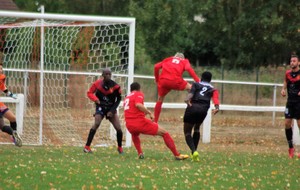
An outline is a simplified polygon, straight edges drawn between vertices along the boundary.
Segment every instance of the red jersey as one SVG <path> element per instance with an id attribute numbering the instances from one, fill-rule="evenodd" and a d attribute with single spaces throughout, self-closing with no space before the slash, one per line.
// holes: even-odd
<path id="1" fill-rule="evenodd" d="M 6 76 L 4 74 L 0 74 L 0 90 L 3 91 L 7 89 L 6 84 L 5 86 L 5 82 Z M 3 111 L 7 110 L 7 106 L 2 102 L 0 102 L 0 112 L 5 112 Z"/>
<path id="2" fill-rule="evenodd" d="M 125 121 L 128 119 L 132 119 L 145 118 L 145 113 L 139 110 L 136 106 L 137 102 L 138 103 L 144 104 L 144 94 L 140 91 L 134 91 L 125 97 L 123 105 L 124 109 Z"/>
<path id="3" fill-rule="evenodd" d="M 3 91 L 7 89 L 6 84 L 5 86 L 5 82 L 6 76 L 4 74 L 0 74 L 0 90 Z"/>
<path id="4" fill-rule="evenodd" d="M 182 75 L 184 71 L 187 71 L 189 74 L 194 80 L 194 81 L 199 82 L 200 80 L 192 68 L 188 59 L 179 58 L 179 57 L 172 56 L 165 59 L 163 61 L 156 64 L 155 63 L 154 70 L 154 74 L 156 82 L 160 81 L 158 80 L 160 79 L 177 80 L 182 78 Z M 161 73 L 159 74 L 160 69 L 162 69 Z"/>

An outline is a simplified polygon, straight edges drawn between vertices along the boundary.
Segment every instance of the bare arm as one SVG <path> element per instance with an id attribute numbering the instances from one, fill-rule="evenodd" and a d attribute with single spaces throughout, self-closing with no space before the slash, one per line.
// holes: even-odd
<path id="1" fill-rule="evenodd" d="M 148 113 L 152 121 L 154 118 L 154 117 L 151 111 L 146 108 L 142 103 L 137 103 L 135 104 L 138 109 L 146 114 L 147 115 Z"/>
<path id="2" fill-rule="evenodd" d="M 287 83 L 285 79 L 283 85 L 281 92 L 281 94 L 284 98 L 286 95 Z"/>
<path id="3" fill-rule="evenodd" d="M 188 106 L 192 106 L 191 101 L 190 103 L 192 96 L 193 98 L 193 94 L 192 93 L 188 93 L 188 94 L 185 99 L 184 101 L 187 105 L 188 103 Z"/>

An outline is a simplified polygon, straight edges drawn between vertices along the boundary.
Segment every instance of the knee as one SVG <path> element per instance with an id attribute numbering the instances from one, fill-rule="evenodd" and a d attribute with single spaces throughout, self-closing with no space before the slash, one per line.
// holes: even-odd
<path id="1" fill-rule="evenodd" d="M 97 130 L 99 128 L 100 124 L 101 123 L 95 122 L 93 126 L 92 125 L 92 129 Z"/>
<path id="2" fill-rule="evenodd" d="M 184 133 L 185 137 L 191 136 L 191 133 L 190 132 L 186 132 Z"/>
<path id="3" fill-rule="evenodd" d="M 164 100 L 164 96 L 159 96 L 157 101 L 159 102 L 163 102 Z"/>
<path id="4" fill-rule="evenodd" d="M 164 129 L 159 127 L 157 133 L 157 135 L 162 136 L 167 135 L 165 134 L 170 134 Z"/>
<path id="5" fill-rule="evenodd" d="M 116 128 L 116 132 L 119 134 L 123 134 L 122 130 L 121 129 L 121 128 L 117 129 Z"/>

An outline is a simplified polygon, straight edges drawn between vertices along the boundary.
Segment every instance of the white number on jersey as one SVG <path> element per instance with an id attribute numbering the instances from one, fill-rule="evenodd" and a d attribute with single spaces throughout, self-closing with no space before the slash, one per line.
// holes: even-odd
<path id="1" fill-rule="evenodd" d="M 172 63 L 177 64 L 181 63 L 179 62 L 181 61 L 175 58 L 173 58 L 172 61 Z"/>
<path id="2" fill-rule="evenodd" d="M 128 110 L 129 108 L 129 99 L 125 99 L 124 106 L 124 110 Z"/>
<path id="3" fill-rule="evenodd" d="M 200 90 L 200 95 L 204 96 L 204 93 L 209 89 L 207 87 L 203 87 L 201 91 Z"/>

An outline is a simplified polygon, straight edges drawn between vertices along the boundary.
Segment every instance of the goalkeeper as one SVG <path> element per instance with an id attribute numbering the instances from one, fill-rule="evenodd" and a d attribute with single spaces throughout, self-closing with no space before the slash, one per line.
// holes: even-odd
<path id="1" fill-rule="evenodd" d="M 18 133 L 17 132 L 17 127 L 16 118 L 12 111 L 8 109 L 8 107 L 2 102 L 0 102 L 0 129 L 4 132 L 9 133 L 7 134 L 11 135 L 15 145 L 21 147 L 22 145 L 22 140 Z M 11 93 L 7 88 L 5 84 L 6 77 L 3 73 L 3 66 L 4 65 L 0 64 L 0 90 L 4 92 L 6 95 L 15 99 L 17 99 L 17 98 L 16 94 Z M 10 124 L 10 126 L 4 125 L 4 122 L 3 117 L 9 120 Z"/>
<path id="2" fill-rule="evenodd" d="M 108 119 L 115 129 L 117 138 L 118 150 L 119 154 L 123 153 L 122 145 L 122 141 L 123 135 L 118 115 L 116 110 L 120 103 L 121 99 L 121 89 L 119 85 L 114 81 L 110 79 L 112 74 L 110 69 L 104 69 L 102 73 L 103 79 L 99 79 L 93 83 L 87 93 L 88 98 L 96 104 L 96 110 L 94 116 L 95 120 L 93 125 L 89 132 L 86 144 L 84 148 L 84 153 L 92 153 L 90 146 L 95 134 L 101 123 L 104 118 Z"/>
<path id="3" fill-rule="evenodd" d="M 169 57 L 158 63 L 154 65 L 154 72 L 155 80 L 157 85 L 158 93 L 158 98 L 155 106 L 154 113 L 154 122 L 158 122 L 159 116 L 161 111 L 164 98 L 171 90 L 179 90 L 181 91 L 186 90 L 190 90 L 191 88 L 191 84 L 190 84 L 182 78 L 183 71 L 187 71 L 194 80 L 194 81 L 199 82 L 199 78 L 196 74 L 192 68 L 188 59 L 185 59 L 184 55 L 181 53 L 176 53 L 175 56 Z M 160 69 L 162 69 L 161 73 L 159 73 Z"/>
<path id="4" fill-rule="evenodd" d="M 185 100 L 187 107 L 185 111 L 184 118 L 184 133 L 186 142 L 189 147 L 191 151 L 191 157 L 193 161 L 199 161 L 199 155 L 197 151 L 197 147 L 199 143 L 200 137 L 200 126 L 203 122 L 205 118 L 210 107 L 210 102 L 212 98 L 215 107 L 216 108 L 212 110 L 213 114 L 217 113 L 219 109 L 219 101 L 218 94 L 219 96 L 218 90 L 213 87 L 210 83 L 211 82 L 212 74 L 206 71 L 202 73 L 201 82 L 193 83 L 192 87 Z M 194 129 L 193 136 L 192 133 L 193 128 Z"/>

